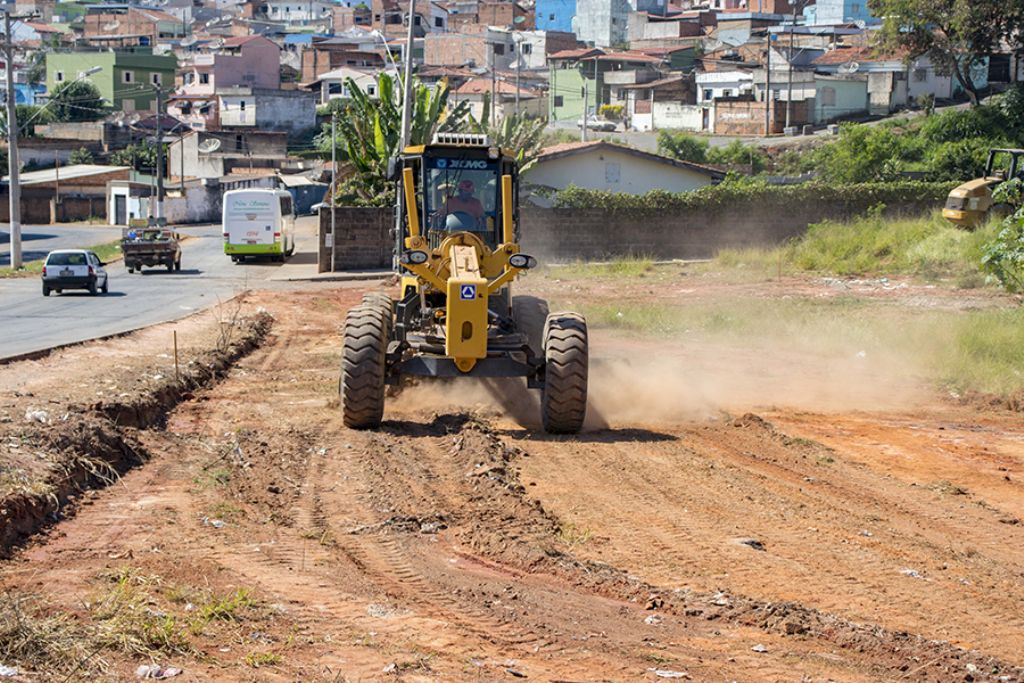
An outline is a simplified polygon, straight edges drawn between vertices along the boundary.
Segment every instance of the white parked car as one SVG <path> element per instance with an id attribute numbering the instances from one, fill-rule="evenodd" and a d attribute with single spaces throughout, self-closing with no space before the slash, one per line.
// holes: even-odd
<path id="1" fill-rule="evenodd" d="M 101 290 L 105 295 L 108 291 L 108 275 L 104 268 L 105 264 L 91 250 L 56 250 L 49 253 L 42 269 L 42 291 L 44 296 L 49 296 L 52 290 L 59 294 L 66 289 L 85 289 L 95 296 Z"/>
<path id="2" fill-rule="evenodd" d="M 594 115 L 590 115 L 586 121 L 586 127 L 591 130 L 607 132 L 614 132 L 617 128 L 617 123 L 613 121 L 602 119 Z M 577 126 L 581 128 L 584 126 L 584 121 L 582 118 L 577 121 Z"/>

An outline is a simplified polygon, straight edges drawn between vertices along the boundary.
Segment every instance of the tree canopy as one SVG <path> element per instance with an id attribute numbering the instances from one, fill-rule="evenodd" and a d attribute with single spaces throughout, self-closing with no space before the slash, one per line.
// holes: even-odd
<path id="1" fill-rule="evenodd" d="M 1024 3 L 1016 0 L 868 0 L 868 5 L 874 15 L 885 18 L 879 39 L 888 47 L 908 50 L 911 57 L 928 56 L 940 74 L 953 75 L 974 105 L 979 102 L 979 89 L 973 77 L 977 70 L 984 67 L 985 58 L 1004 43 L 1020 46 L 1019 34 L 1024 27 Z"/>
<path id="2" fill-rule="evenodd" d="M 98 89 L 94 84 L 86 80 L 78 80 L 63 83 L 56 87 L 52 95 L 49 107 L 57 121 L 70 122 L 92 121 L 102 119 L 107 113 L 106 107 Z"/>

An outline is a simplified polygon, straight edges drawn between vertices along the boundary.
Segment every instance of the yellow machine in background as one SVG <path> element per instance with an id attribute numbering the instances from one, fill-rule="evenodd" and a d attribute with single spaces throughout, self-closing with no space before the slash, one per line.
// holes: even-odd
<path id="1" fill-rule="evenodd" d="M 993 191 L 997 186 L 1010 179 L 1022 177 L 1021 161 L 1024 156 L 1024 149 L 993 149 L 989 153 L 986 165 L 985 176 L 965 182 L 952 190 L 943 209 L 943 217 L 961 227 L 972 229 L 982 224 L 991 217 L 999 217 L 1008 215 L 1014 211 L 1016 207 L 993 202 Z"/>
<path id="2" fill-rule="evenodd" d="M 585 318 L 575 313 L 548 314 L 546 303 L 533 297 L 512 296 L 512 282 L 522 273 L 536 265 L 536 260 L 520 252 L 518 236 L 518 173 L 514 157 L 489 144 L 485 136 L 442 134 L 430 145 L 407 148 L 390 166 L 389 173 L 398 184 L 399 214 L 394 263 L 403 273 L 398 298 L 371 293 L 347 316 L 339 394 L 345 425 L 356 428 L 374 428 L 383 420 L 385 385 L 400 383 L 402 376 L 436 377 L 525 378 L 529 387 L 541 389 L 541 419 L 546 431 L 569 434 L 581 429 L 587 408 L 588 342 Z"/>

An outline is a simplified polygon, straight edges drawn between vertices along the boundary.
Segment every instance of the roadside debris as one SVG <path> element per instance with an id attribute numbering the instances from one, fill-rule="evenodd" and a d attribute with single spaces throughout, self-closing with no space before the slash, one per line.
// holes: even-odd
<path id="1" fill-rule="evenodd" d="M 741 538 L 736 541 L 738 544 L 745 545 L 753 549 L 758 551 L 765 552 L 766 548 L 764 544 L 760 541 L 756 539 L 750 538 Z"/>
<path id="2" fill-rule="evenodd" d="M 914 569 L 907 568 L 900 570 L 900 573 L 908 577 L 920 579 L 924 578 L 918 571 Z"/>
<path id="3" fill-rule="evenodd" d="M 759 653 L 767 653 L 768 649 L 765 645 L 761 644 L 756 644 L 750 649 L 753 651 Z"/>
<path id="4" fill-rule="evenodd" d="M 655 614 L 653 614 L 648 616 L 644 619 L 644 623 L 650 625 L 657 625 L 662 622 L 662 618 Z"/>
<path id="5" fill-rule="evenodd" d="M 0 677 L 13 677 L 18 675 L 18 669 L 15 667 L 11 667 L 4 665 L 0 665 Z"/>
<path id="6" fill-rule="evenodd" d="M 683 671 L 665 670 L 653 668 L 649 668 L 648 671 L 654 674 L 656 677 L 668 679 L 688 679 L 692 677 L 688 673 Z"/>
<path id="7" fill-rule="evenodd" d="M 25 420 L 29 422 L 35 422 L 43 424 L 49 423 L 49 414 L 47 411 L 38 409 L 27 409 L 25 415 Z"/>
<path id="8" fill-rule="evenodd" d="M 225 528 L 226 523 L 219 519 L 213 519 L 204 516 L 201 521 L 204 526 L 211 526 L 217 529 Z"/>
<path id="9" fill-rule="evenodd" d="M 183 673 L 183 669 L 172 667 L 165 668 L 155 664 L 139 665 L 136 671 L 136 678 L 141 679 L 156 679 L 160 680 L 175 677 Z"/>

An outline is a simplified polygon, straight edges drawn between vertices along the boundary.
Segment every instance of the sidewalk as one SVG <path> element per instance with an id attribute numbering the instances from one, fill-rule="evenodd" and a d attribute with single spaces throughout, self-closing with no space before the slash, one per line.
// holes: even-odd
<path id="1" fill-rule="evenodd" d="M 313 282 L 338 281 L 377 280 L 386 279 L 395 274 L 392 270 L 371 270 L 345 271 L 318 273 L 317 254 L 313 252 L 297 252 L 281 266 L 277 268 L 275 274 L 268 279 L 272 281 L 309 281 Z"/>

